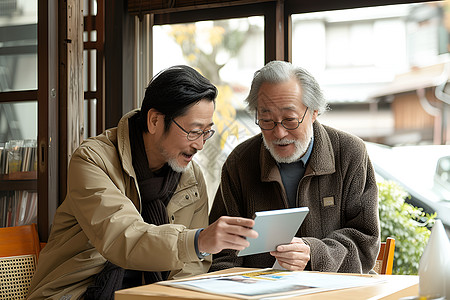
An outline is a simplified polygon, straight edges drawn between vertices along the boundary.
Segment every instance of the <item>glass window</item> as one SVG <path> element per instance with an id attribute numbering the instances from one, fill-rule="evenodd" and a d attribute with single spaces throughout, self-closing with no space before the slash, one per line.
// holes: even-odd
<path id="1" fill-rule="evenodd" d="M 205 144 L 205 148 L 196 156 L 196 160 L 202 167 L 207 183 L 210 200 L 213 198 L 219 182 L 221 166 L 232 149 L 238 144 L 261 130 L 254 123 L 254 117 L 249 115 L 245 108 L 244 100 L 247 96 L 254 72 L 264 65 L 264 17 L 252 17 L 158 26 L 153 26 L 153 75 L 167 67 L 178 64 L 186 64 L 195 68 L 217 86 L 219 91 L 214 119 L 216 134 Z"/>
<path id="2" fill-rule="evenodd" d="M 8 91 L 27 90 L 37 89 L 37 0 L 12 0 L 10 1 L 0 1 L 0 92 Z"/>
<path id="3" fill-rule="evenodd" d="M 332 109 L 317 118 L 321 123 L 350 132 L 364 139 L 378 181 L 389 180 L 397 182 L 411 196 L 405 200 L 429 213 L 437 212 L 437 217 L 449 226 L 449 207 L 445 202 L 449 199 L 450 193 L 448 178 L 450 146 L 441 144 L 449 143 L 450 96 L 448 87 L 450 59 L 448 52 L 448 10 L 444 6 L 445 2 L 441 1 L 365 8 L 292 15 L 293 38 L 293 63 L 305 67 L 317 78 Z"/>
<path id="4" fill-rule="evenodd" d="M 446 66 L 450 61 L 447 51 L 448 39 L 448 32 L 444 25 L 446 16 L 443 1 L 318 12 L 292 15 L 292 60 L 294 64 L 304 67 L 314 75 L 319 82 L 332 109 L 319 117 L 319 121 L 355 134 L 364 139 L 392 145 L 406 143 L 441 143 L 445 141 L 444 136 L 438 137 L 433 119 L 436 109 L 431 108 L 441 101 L 430 95 L 432 89 L 448 80 Z M 424 97 L 418 97 L 416 91 L 421 88 L 428 89 Z M 409 93 L 413 97 L 403 98 L 404 93 Z"/>
<path id="5" fill-rule="evenodd" d="M 6 102 L 0 103 L 0 143 L 3 143 L 9 140 L 17 140 L 36 139 L 37 135 L 37 101 L 23 101 L 19 102 Z"/>
<path id="6" fill-rule="evenodd" d="M 18 226 L 37 222 L 37 202 L 38 196 L 36 191 L 37 165 L 37 101 L 24 101 L 20 102 L 4 102 L 0 103 L 0 213 L 0 227 Z M 10 190 L 12 186 L 18 187 L 18 181 L 22 188 L 16 190 L 14 187 Z"/>

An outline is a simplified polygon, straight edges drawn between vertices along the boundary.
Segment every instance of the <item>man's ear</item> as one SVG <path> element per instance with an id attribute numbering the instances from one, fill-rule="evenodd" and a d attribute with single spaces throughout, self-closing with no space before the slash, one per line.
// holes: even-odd
<path id="1" fill-rule="evenodd" d="M 312 123 L 315 121 L 318 115 L 318 110 L 314 110 L 314 111 L 312 115 Z"/>
<path id="2" fill-rule="evenodd" d="M 153 134 L 156 132 L 157 126 L 159 122 L 164 122 L 163 114 L 162 114 L 158 111 L 157 110 L 152 108 L 152 109 L 149 110 L 147 114 L 147 126 L 149 133 Z"/>

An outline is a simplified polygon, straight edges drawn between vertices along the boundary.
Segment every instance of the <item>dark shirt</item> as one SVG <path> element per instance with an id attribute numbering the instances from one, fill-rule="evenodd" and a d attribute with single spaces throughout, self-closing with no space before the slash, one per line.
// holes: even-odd
<path id="1" fill-rule="evenodd" d="M 299 182 L 303 176 L 305 172 L 306 166 L 312 151 L 314 140 L 312 137 L 311 141 L 306 152 L 298 161 L 291 163 L 277 163 L 281 176 L 282 180 L 286 193 L 288 201 L 288 205 L 290 208 L 297 207 L 297 202 L 296 204 L 298 186 Z"/>

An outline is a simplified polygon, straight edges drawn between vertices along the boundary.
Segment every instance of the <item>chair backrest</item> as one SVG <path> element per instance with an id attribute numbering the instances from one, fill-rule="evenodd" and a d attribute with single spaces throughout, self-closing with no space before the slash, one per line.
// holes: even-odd
<path id="1" fill-rule="evenodd" d="M 0 228 L 0 274 L 0 299 L 25 299 L 27 295 L 31 280 L 34 274 L 41 246 L 39 240 L 36 224 L 13 227 Z"/>
<path id="2" fill-rule="evenodd" d="M 374 269 L 374 271 L 378 273 L 379 274 L 387 275 L 391 275 L 392 273 L 394 258 L 395 243 L 395 239 L 390 237 L 386 238 L 386 242 L 382 242 L 381 245 Z"/>

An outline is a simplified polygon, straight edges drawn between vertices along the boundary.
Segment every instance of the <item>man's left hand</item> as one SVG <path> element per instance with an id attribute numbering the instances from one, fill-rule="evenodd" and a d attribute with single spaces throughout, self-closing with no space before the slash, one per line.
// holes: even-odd
<path id="1" fill-rule="evenodd" d="M 294 237 L 290 244 L 283 245 L 279 245 L 276 250 L 269 253 L 276 258 L 280 266 L 288 270 L 295 271 L 303 271 L 307 264 L 310 259 L 310 247 L 304 243 L 301 238 Z"/>

